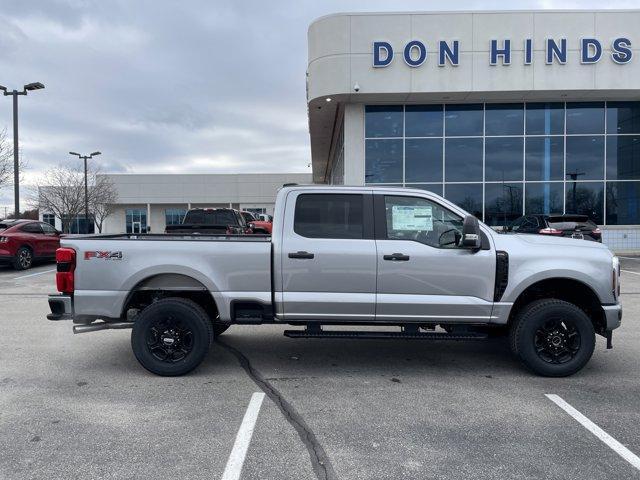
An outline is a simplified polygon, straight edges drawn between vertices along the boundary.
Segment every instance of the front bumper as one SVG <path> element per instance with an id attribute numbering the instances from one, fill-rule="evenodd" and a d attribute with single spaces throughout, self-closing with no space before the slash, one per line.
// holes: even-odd
<path id="1" fill-rule="evenodd" d="M 617 328 L 621 325 L 622 313 L 622 307 L 619 303 L 614 305 L 603 305 L 602 307 L 605 315 L 606 323 L 606 330 L 609 331 L 613 330 Z"/>
<path id="2" fill-rule="evenodd" d="M 67 320 L 73 319 L 73 305 L 72 298 L 70 295 L 61 294 L 57 295 L 49 295 L 48 300 L 51 313 L 47 315 L 47 319 L 54 321 Z"/>

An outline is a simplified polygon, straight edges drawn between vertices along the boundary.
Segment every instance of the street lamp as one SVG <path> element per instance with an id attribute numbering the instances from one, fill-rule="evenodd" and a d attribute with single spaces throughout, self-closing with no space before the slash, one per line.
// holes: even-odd
<path id="1" fill-rule="evenodd" d="M 85 215 L 86 233 L 88 233 L 89 227 L 88 189 L 87 168 L 87 160 L 95 156 L 101 155 L 101 152 L 97 151 L 87 155 L 82 155 L 73 151 L 68 154 L 77 156 L 84 161 L 84 173 L 85 207 Z"/>
<path id="2" fill-rule="evenodd" d="M 19 175 L 18 142 L 18 95 L 27 95 L 27 91 L 33 91 L 46 88 L 41 82 L 35 82 L 24 85 L 23 90 L 19 91 L 15 89 L 8 92 L 6 87 L 0 85 L 0 90 L 2 90 L 5 96 L 13 95 L 13 135 L 14 173 L 14 214 L 15 218 L 19 218 L 20 214 L 19 195 Z"/>

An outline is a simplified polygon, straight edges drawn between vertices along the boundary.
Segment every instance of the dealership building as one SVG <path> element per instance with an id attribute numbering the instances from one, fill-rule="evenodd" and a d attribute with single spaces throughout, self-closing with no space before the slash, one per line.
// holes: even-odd
<path id="1" fill-rule="evenodd" d="M 508 11 L 496 12 L 335 14 L 318 19 L 309 26 L 307 92 L 314 182 L 335 184 L 411 186 L 433 191 L 456 203 L 493 226 L 500 226 L 524 214 L 557 213 L 586 214 L 601 226 L 605 243 L 618 250 L 640 249 L 640 38 L 640 10 L 606 11 Z"/>
<path id="2" fill-rule="evenodd" d="M 116 189 L 117 200 L 112 213 L 104 222 L 102 233 L 140 233 L 149 231 L 153 233 L 163 233 L 166 225 L 179 224 L 189 208 L 232 208 L 259 213 L 273 214 L 277 190 L 287 183 L 311 183 L 311 174 L 303 173 L 271 173 L 269 174 L 106 174 Z M 86 229 L 84 222 L 84 214 L 70 221 L 70 233 L 84 233 Z M 63 228 L 60 219 L 41 208 L 40 219 L 53 225 L 59 229 Z M 92 224 L 88 231 L 97 231 Z"/>

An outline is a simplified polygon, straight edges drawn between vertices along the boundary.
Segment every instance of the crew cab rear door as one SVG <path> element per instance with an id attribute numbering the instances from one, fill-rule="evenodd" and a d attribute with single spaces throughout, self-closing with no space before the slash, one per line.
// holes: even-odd
<path id="1" fill-rule="evenodd" d="M 417 196 L 396 194 L 374 195 L 378 271 L 376 321 L 395 321 L 429 323 L 458 323 L 489 322 L 492 313 L 496 257 L 495 251 L 487 237 L 484 249 L 471 250 L 458 247 L 455 243 L 457 236 L 461 234 L 463 218 L 432 199 Z"/>
<path id="2" fill-rule="evenodd" d="M 277 313 L 285 320 L 352 321 L 372 321 L 375 317 L 376 272 L 376 246 L 373 237 L 373 216 L 372 195 L 368 193 L 345 193 L 309 191 L 291 191 L 287 197 L 281 259 L 283 312 Z"/>

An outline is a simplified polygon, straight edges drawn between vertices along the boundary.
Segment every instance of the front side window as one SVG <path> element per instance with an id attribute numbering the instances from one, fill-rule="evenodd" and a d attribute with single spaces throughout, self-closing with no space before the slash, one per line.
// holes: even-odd
<path id="1" fill-rule="evenodd" d="M 49 235 L 58 233 L 57 232 L 57 230 L 49 224 L 47 223 L 41 223 L 40 225 L 44 233 Z"/>
<path id="2" fill-rule="evenodd" d="M 392 240 L 413 240 L 437 248 L 455 248 L 461 236 L 463 219 L 436 203 L 424 198 L 401 196 L 385 196 L 386 230 L 386 238 Z"/>
<path id="3" fill-rule="evenodd" d="M 297 197 L 294 216 L 294 232 L 304 237 L 313 238 L 340 239 L 364 239 L 363 202 L 363 196 L 356 194 L 303 194 Z"/>

